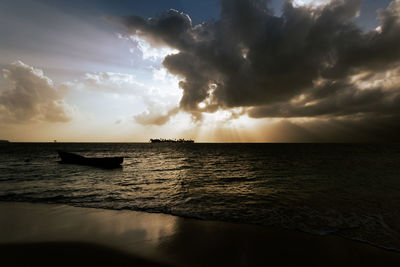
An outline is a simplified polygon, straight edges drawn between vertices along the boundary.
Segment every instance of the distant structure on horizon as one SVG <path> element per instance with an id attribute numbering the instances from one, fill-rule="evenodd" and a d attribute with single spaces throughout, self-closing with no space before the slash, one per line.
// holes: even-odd
<path id="1" fill-rule="evenodd" d="M 10 141 L 6 140 L 0 140 L 0 143 L 10 143 Z"/>
<path id="2" fill-rule="evenodd" d="M 182 139 L 164 139 L 160 138 L 162 139 L 150 139 L 150 143 L 194 143 L 194 140 L 188 139 L 190 140 Z"/>

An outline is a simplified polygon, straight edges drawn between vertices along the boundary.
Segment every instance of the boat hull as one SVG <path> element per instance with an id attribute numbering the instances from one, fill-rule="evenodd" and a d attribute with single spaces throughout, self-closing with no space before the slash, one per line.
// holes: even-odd
<path id="1" fill-rule="evenodd" d="M 112 157 L 96 158 L 86 157 L 76 154 L 68 152 L 62 151 L 57 151 L 61 159 L 61 163 L 75 164 L 93 166 L 104 168 L 113 168 L 120 167 L 123 162 L 124 157 Z"/>

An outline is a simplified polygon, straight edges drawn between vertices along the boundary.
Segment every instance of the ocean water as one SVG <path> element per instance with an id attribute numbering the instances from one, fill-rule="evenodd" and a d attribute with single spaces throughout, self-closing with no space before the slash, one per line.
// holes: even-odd
<path id="1" fill-rule="evenodd" d="M 111 143 L 10 143 L 0 145 L 0 201 L 15 201 L 68 204 L 73 206 L 112 209 L 124 209 L 164 213 L 193 218 L 235 222 L 292 229 L 320 235 L 333 234 L 389 249 L 400 251 L 400 144 L 237 144 Z M 58 149 L 79 153 L 86 156 L 125 156 L 123 167 L 113 170 L 59 163 Z"/>

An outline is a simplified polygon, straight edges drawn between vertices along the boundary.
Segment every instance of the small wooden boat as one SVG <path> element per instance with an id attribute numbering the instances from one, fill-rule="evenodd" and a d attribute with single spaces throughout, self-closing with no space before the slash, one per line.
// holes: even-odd
<path id="1" fill-rule="evenodd" d="M 108 157 L 98 158 L 86 157 L 73 153 L 62 151 L 58 150 L 60 151 L 57 151 L 62 161 L 60 162 L 65 163 L 94 166 L 105 168 L 113 168 L 120 167 L 123 162 L 124 157 Z"/>

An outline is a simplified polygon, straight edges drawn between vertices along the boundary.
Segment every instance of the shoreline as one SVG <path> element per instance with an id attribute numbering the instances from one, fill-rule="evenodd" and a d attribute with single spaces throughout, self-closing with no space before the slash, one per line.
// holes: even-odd
<path id="1" fill-rule="evenodd" d="M 0 236 L 0 255 L 3 260 L 8 258 L 15 259 L 18 254 L 30 255 L 33 265 L 41 265 L 43 257 L 52 259 L 51 255 L 68 258 L 68 252 L 78 257 L 78 265 L 92 259 L 96 254 L 109 255 L 99 262 L 112 262 L 119 266 L 129 263 L 135 263 L 139 266 L 245 266 L 278 265 L 339 266 L 400 266 L 400 253 L 376 247 L 361 241 L 356 241 L 333 235 L 319 236 L 296 231 L 251 225 L 212 221 L 205 221 L 164 214 L 125 210 L 108 210 L 93 208 L 82 208 L 59 204 L 48 204 L 17 202 L 0 202 L 0 228 L 3 232 Z M 43 255 L 35 259 L 32 255 Z"/>
<path id="2" fill-rule="evenodd" d="M 175 217 L 183 219 L 200 221 L 207 222 L 223 223 L 239 225 L 244 225 L 256 227 L 260 227 L 264 229 L 268 229 L 276 231 L 287 231 L 305 234 L 308 235 L 320 237 L 328 236 L 332 236 L 354 242 L 368 245 L 372 247 L 386 251 L 395 253 L 400 255 L 400 250 L 393 248 L 383 246 L 360 239 L 354 239 L 338 234 L 335 232 L 324 234 L 318 234 L 300 230 L 301 229 L 293 229 L 276 226 L 271 226 L 260 224 L 248 223 L 248 224 L 240 222 L 225 220 L 221 220 L 205 219 L 201 218 L 182 215 L 171 213 L 167 213 L 156 211 L 137 210 L 131 209 L 110 209 L 99 207 L 92 207 L 76 206 L 69 203 L 43 203 L 39 202 L 19 201 L 10 201 L 8 200 L 4 201 L 0 200 L 0 206 L 2 202 L 3 203 L 13 204 L 14 203 L 26 204 L 39 205 L 57 205 L 64 206 L 81 209 L 85 209 L 102 210 L 114 212 L 134 212 L 148 214 L 163 215 Z M 1 237 L 0 239 L 0 245 L 1 243 Z"/>

